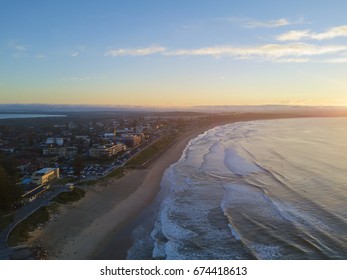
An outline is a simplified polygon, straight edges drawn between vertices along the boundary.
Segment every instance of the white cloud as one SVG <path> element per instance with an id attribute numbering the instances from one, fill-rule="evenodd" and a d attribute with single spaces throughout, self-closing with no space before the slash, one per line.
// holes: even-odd
<path id="1" fill-rule="evenodd" d="M 281 35 L 280 34 L 277 38 L 277 40 L 282 41 L 298 41 L 302 39 L 310 36 L 310 31 L 308 30 L 298 30 L 294 31 L 290 31 Z"/>
<path id="2" fill-rule="evenodd" d="M 74 52 L 70 55 L 73 57 L 75 57 L 79 55 L 79 52 Z"/>
<path id="3" fill-rule="evenodd" d="M 223 20 L 239 23 L 242 27 L 249 28 L 273 28 L 286 26 L 299 24 L 304 23 L 304 19 L 302 18 L 299 19 L 295 21 L 292 21 L 288 19 L 284 18 L 277 19 L 265 21 L 260 21 L 255 19 L 247 18 L 234 17 L 230 17 Z"/>
<path id="4" fill-rule="evenodd" d="M 105 56 L 117 57 L 118 56 L 143 56 L 155 54 L 159 53 L 163 53 L 166 49 L 166 48 L 159 46 L 154 46 L 146 48 L 126 49 L 119 49 L 111 50 L 105 53 Z"/>
<path id="5" fill-rule="evenodd" d="M 289 20 L 284 18 L 281 18 L 281 19 L 266 21 L 260 21 L 252 20 L 245 23 L 244 26 L 250 28 L 264 27 L 268 28 L 272 28 L 277 27 L 286 26 L 291 24 Z"/>
<path id="6" fill-rule="evenodd" d="M 339 26 L 331 28 L 328 31 L 320 33 L 315 33 L 311 35 L 311 38 L 314 39 L 319 40 L 330 39 L 338 37 L 347 37 L 347 25 L 342 25 L 344 26 Z"/>
<path id="7" fill-rule="evenodd" d="M 159 54 L 167 56 L 210 56 L 218 58 L 225 57 L 231 57 L 238 60 L 268 61 L 276 63 L 298 63 L 315 62 L 344 63 L 345 52 L 347 54 L 347 45 L 319 45 L 296 42 L 298 43 L 274 44 L 267 44 L 251 46 L 235 46 L 229 45 L 208 47 L 192 49 L 179 49 L 167 50 L 166 48 L 158 46 L 145 48 L 123 49 L 117 49 L 108 51 L 105 56 L 117 57 L 118 56 L 142 56 L 155 54 Z M 71 80 L 85 80 L 85 78 L 74 78 Z"/>
<path id="8" fill-rule="evenodd" d="M 7 46 L 17 52 L 23 52 L 27 51 L 27 47 L 12 40 L 11 40 L 7 42 Z"/>
<path id="9" fill-rule="evenodd" d="M 318 33 L 311 32 L 310 30 L 300 30 L 290 31 L 281 35 L 277 36 L 277 40 L 282 41 L 298 41 L 304 39 L 322 40 L 331 39 L 338 37 L 347 37 L 347 25 L 342 25 L 344 26 L 339 26 L 333 27 L 324 32 Z"/>
<path id="10" fill-rule="evenodd" d="M 220 46 L 205 48 L 186 50 L 184 49 L 166 52 L 166 55 L 187 56 L 215 56 L 213 57 L 230 56 L 239 59 L 255 59 L 270 60 L 281 59 L 281 58 L 295 61 L 295 58 L 299 58 L 322 55 L 327 54 L 332 54 L 347 50 L 347 46 L 320 46 L 301 43 L 295 43 L 293 44 L 269 44 L 257 46 L 247 47 Z M 304 63 L 304 58 L 299 61 Z M 296 63 L 300 60 L 296 59 Z"/>
<path id="11" fill-rule="evenodd" d="M 39 54 L 35 56 L 37 57 L 36 58 L 40 59 L 44 59 L 47 58 L 45 55 Z"/>

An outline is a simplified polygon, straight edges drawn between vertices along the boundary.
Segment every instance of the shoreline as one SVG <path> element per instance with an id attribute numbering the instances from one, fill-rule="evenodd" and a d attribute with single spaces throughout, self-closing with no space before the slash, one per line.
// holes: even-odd
<path id="1" fill-rule="evenodd" d="M 155 199 L 160 189 L 160 184 L 163 174 L 168 167 L 178 161 L 190 140 L 212 128 L 230 122 L 223 122 L 208 125 L 183 133 L 175 141 L 144 169 L 127 171 L 124 177 L 117 179 L 111 179 L 107 182 L 97 184 L 88 189 L 85 197 L 75 203 L 59 206 L 60 213 L 47 224 L 33 232 L 32 237 L 28 240 L 29 245 L 35 246 L 40 245 L 48 249 L 49 259 L 63 260 L 104 259 L 102 248 L 106 248 L 115 235 L 121 235 L 126 242 L 117 242 L 122 247 L 116 255 L 120 259 L 125 256 L 128 249 L 131 245 L 130 239 L 131 231 L 127 232 L 128 228 Z"/>
<path id="2" fill-rule="evenodd" d="M 85 197 L 74 203 L 60 206 L 60 214 L 41 228 L 36 230 L 28 242 L 32 246 L 40 245 L 48 249 L 49 259 L 60 260 L 117 259 L 124 259 L 128 250 L 131 246 L 131 233 L 142 214 L 154 201 L 161 188 L 160 183 L 165 170 L 172 164 L 178 161 L 190 140 L 212 128 L 230 123 L 270 119 L 280 119 L 284 117 L 279 115 L 275 117 L 261 116 L 246 116 L 239 116 L 234 119 L 216 121 L 183 133 L 165 150 L 144 169 L 132 170 L 127 170 L 125 176 L 119 179 L 114 179 L 89 187 Z M 117 250 L 111 249 L 116 246 Z"/>

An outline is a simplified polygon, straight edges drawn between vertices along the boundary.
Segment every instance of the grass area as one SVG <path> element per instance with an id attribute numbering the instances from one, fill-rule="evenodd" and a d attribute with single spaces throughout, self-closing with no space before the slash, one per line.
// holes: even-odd
<path id="1" fill-rule="evenodd" d="M 53 202 L 48 206 L 47 205 L 50 214 L 57 214 L 55 213 L 59 212 L 60 205 L 58 203 L 54 202 Z"/>
<path id="2" fill-rule="evenodd" d="M 6 214 L 8 215 L 2 214 L 0 211 L 0 231 L 6 228 L 14 219 L 14 218 L 13 214 Z"/>
<path id="3" fill-rule="evenodd" d="M 126 166 L 132 166 L 141 165 L 145 163 L 159 152 L 168 146 L 175 139 L 175 135 L 171 134 L 170 135 L 166 135 L 161 138 L 143 150 L 141 151 L 130 160 L 127 162 Z"/>
<path id="4" fill-rule="evenodd" d="M 64 204 L 77 201 L 83 197 L 84 197 L 86 192 L 83 190 L 79 188 L 75 187 L 74 189 L 68 192 L 65 192 L 61 193 L 54 198 L 53 201 L 56 202 Z"/>
<path id="5" fill-rule="evenodd" d="M 14 246 L 25 242 L 29 239 L 30 235 L 30 232 L 34 231 L 39 225 L 46 223 L 49 219 L 50 215 L 48 207 L 44 206 L 32 214 L 15 227 L 12 232 L 11 231 L 8 241 L 9 246 Z"/>
<path id="6" fill-rule="evenodd" d="M 81 181 L 77 183 L 73 184 L 76 186 L 91 186 L 96 184 L 99 183 L 99 180 L 87 180 L 85 181 Z"/>
<path id="7" fill-rule="evenodd" d="M 120 167 L 114 170 L 104 177 L 102 178 L 105 179 L 107 179 L 105 180 L 112 178 L 118 179 L 124 176 L 124 168 Z"/>

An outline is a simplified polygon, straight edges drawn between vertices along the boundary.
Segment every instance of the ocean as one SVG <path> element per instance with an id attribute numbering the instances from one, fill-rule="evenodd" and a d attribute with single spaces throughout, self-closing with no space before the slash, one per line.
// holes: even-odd
<path id="1" fill-rule="evenodd" d="M 56 115 L 38 114 L 26 114 L 22 113 L 18 114 L 16 113 L 10 114 L 6 114 L 0 113 L 0 119 L 10 119 L 27 118 L 39 118 L 56 117 L 66 117 L 66 115 Z"/>
<path id="2" fill-rule="evenodd" d="M 143 221 L 132 233 L 133 245 L 128 251 L 128 259 L 317 259 L 347 259 L 347 118 L 305 118 L 299 119 L 265 120 L 235 123 L 217 127 L 206 132 L 191 140 L 179 161 L 166 170 L 161 183 L 161 190 L 154 204 L 148 209 L 143 217 Z"/>

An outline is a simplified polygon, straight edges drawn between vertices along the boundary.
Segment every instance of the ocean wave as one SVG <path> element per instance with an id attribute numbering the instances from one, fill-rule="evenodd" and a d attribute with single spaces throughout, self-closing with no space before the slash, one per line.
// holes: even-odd
<path id="1" fill-rule="evenodd" d="M 291 259 L 347 258 L 346 239 L 343 234 L 347 229 L 346 217 L 347 210 L 344 202 L 347 198 L 341 187 L 345 180 L 339 175 L 346 166 L 340 156 L 337 161 L 326 162 L 329 157 L 329 150 L 325 153 L 325 143 L 323 129 L 320 120 L 279 120 L 275 121 L 258 121 L 220 126 L 206 132 L 190 141 L 179 161 L 167 169 L 162 179 L 162 194 L 165 194 L 161 204 L 158 216 L 151 231 L 152 257 L 156 259 Z M 347 156 L 346 136 L 336 137 L 341 154 Z M 334 120 L 324 121 L 326 129 L 334 128 Z M 336 136 L 342 130 L 338 127 L 345 124 L 341 122 L 336 127 Z M 308 141 L 306 137 L 313 137 L 318 135 L 316 143 L 313 138 Z"/>

